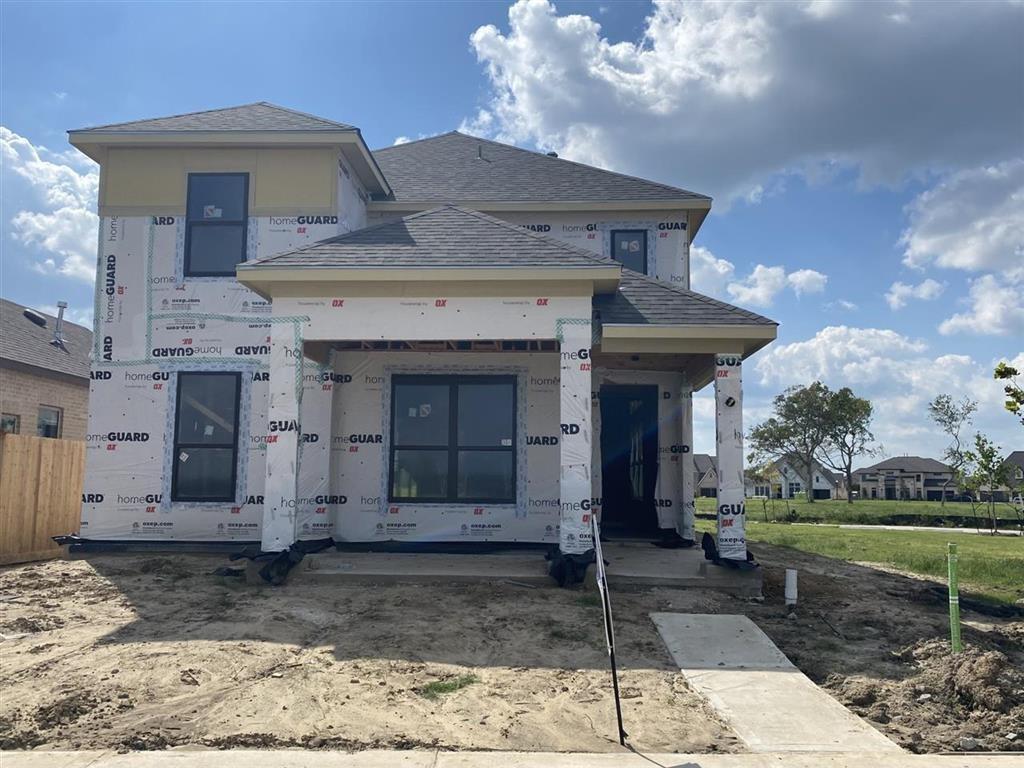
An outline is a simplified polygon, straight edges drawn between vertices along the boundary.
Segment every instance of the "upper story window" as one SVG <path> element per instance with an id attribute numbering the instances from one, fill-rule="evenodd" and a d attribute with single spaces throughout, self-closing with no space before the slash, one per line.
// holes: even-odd
<path id="1" fill-rule="evenodd" d="M 612 258 L 619 262 L 626 268 L 642 274 L 647 274 L 647 230 L 612 230 L 611 235 Z"/>
<path id="2" fill-rule="evenodd" d="M 245 173 L 193 173 L 188 175 L 184 269 L 184 276 L 235 276 L 235 266 L 246 259 L 249 174 Z"/>

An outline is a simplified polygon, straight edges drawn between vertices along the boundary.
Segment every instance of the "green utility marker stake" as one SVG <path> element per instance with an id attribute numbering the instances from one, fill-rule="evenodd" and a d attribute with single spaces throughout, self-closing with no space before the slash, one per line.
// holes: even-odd
<path id="1" fill-rule="evenodd" d="M 949 608 L 951 643 L 953 653 L 960 653 L 963 649 L 961 634 L 959 606 L 958 581 L 957 571 L 958 563 L 957 545 L 949 542 L 947 558 L 948 562 Z"/>

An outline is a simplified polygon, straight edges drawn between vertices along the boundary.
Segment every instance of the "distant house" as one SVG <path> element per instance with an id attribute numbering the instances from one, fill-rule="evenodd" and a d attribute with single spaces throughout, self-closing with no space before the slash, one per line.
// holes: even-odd
<path id="1" fill-rule="evenodd" d="M 859 490 L 861 498 L 870 499 L 905 500 L 942 500 L 944 483 L 953 480 L 954 474 L 952 468 L 936 459 L 913 456 L 903 456 L 887 459 L 853 473 L 854 490 Z M 958 488 L 954 481 L 944 488 L 947 499 L 957 496 Z"/>
<path id="2" fill-rule="evenodd" d="M 979 498 L 986 500 L 991 496 L 996 502 L 1005 502 L 1024 494 L 1024 451 L 1014 451 L 1005 458 L 1002 465 L 1007 468 L 1007 483 L 996 487 L 990 495 L 986 486 L 979 490 Z"/>
<path id="3" fill-rule="evenodd" d="M 792 457 L 784 457 L 772 462 L 766 477 L 753 478 L 748 474 L 745 484 L 746 495 L 782 499 L 795 498 L 806 493 L 811 487 L 814 499 L 826 499 L 837 498 L 838 485 L 833 473 L 815 460 L 813 467 L 813 476 L 808 478 L 802 462 Z"/>
<path id="4" fill-rule="evenodd" d="M 693 458 L 694 470 L 694 481 L 695 495 L 699 497 L 717 497 L 717 457 L 706 454 L 694 454 Z"/>
<path id="5" fill-rule="evenodd" d="M 86 435 L 90 372 L 89 352 L 92 344 L 92 332 L 81 326 L 62 320 L 59 331 L 63 346 L 53 343 L 58 329 L 58 319 L 51 315 L 33 310 L 0 298 L 0 431 L 49 437 L 84 440 Z"/>

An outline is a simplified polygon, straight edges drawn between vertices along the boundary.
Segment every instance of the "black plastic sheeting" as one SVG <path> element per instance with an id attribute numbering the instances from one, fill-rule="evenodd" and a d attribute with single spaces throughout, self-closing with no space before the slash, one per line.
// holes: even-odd
<path id="1" fill-rule="evenodd" d="M 300 540 L 295 542 L 286 550 L 279 552 L 263 552 L 258 546 L 248 547 L 237 553 L 232 554 L 230 558 L 233 561 L 244 559 L 265 564 L 257 572 L 263 580 L 272 585 L 279 585 L 285 582 L 290 571 L 303 560 L 306 554 L 310 554 L 333 548 L 336 542 L 331 538 L 312 540 Z"/>
<path id="2" fill-rule="evenodd" d="M 710 533 L 705 532 L 702 537 L 701 546 L 704 552 L 705 558 L 710 561 L 715 565 L 732 568 L 738 570 L 753 570 L 761 566 L 755 561 L 753 553 L 748 550 L 746 560 L 739 560 L 723 558 L 719 557 L 718 549 L 714 538 Z"/>
<path id="3" fill-rule="evenodd" d="M 587 566 L 596 562 L 596 555 L 593 549 L 581 554 L 564 554 L 555 546 L 547 555 L 549 562 L 549 575 L 562 587 L 569 587 L 583 582 L 586 577 Z"/>

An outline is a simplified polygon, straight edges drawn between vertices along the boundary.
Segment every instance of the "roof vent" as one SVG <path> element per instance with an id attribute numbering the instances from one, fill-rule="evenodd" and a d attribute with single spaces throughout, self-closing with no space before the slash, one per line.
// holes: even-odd
<path id="1" fill-rule="evenodd" d="M 65 342 L 62 336 L 62 331 L 64 311 L 69 304 L 65 301 L 58 301 L 58 314 L 53 334 L 53 338 L 50 342 L 50 345 L 54 346 L 66 352 L 68 351 L 65 345 Z"/>
<path id="2" fill-rule="evenodd" d="M 46 317 L 36 311 L 29 309 L 25 309 L 22 314 L 31 322 L 41 327 L 46 327 L 47 323 Z"/>
<path id="3" fill-rule="evenodd" d="M 558 153 L 554 151 L 550 151 L 545 154 L 549 157 L 558 158 Z"/>

